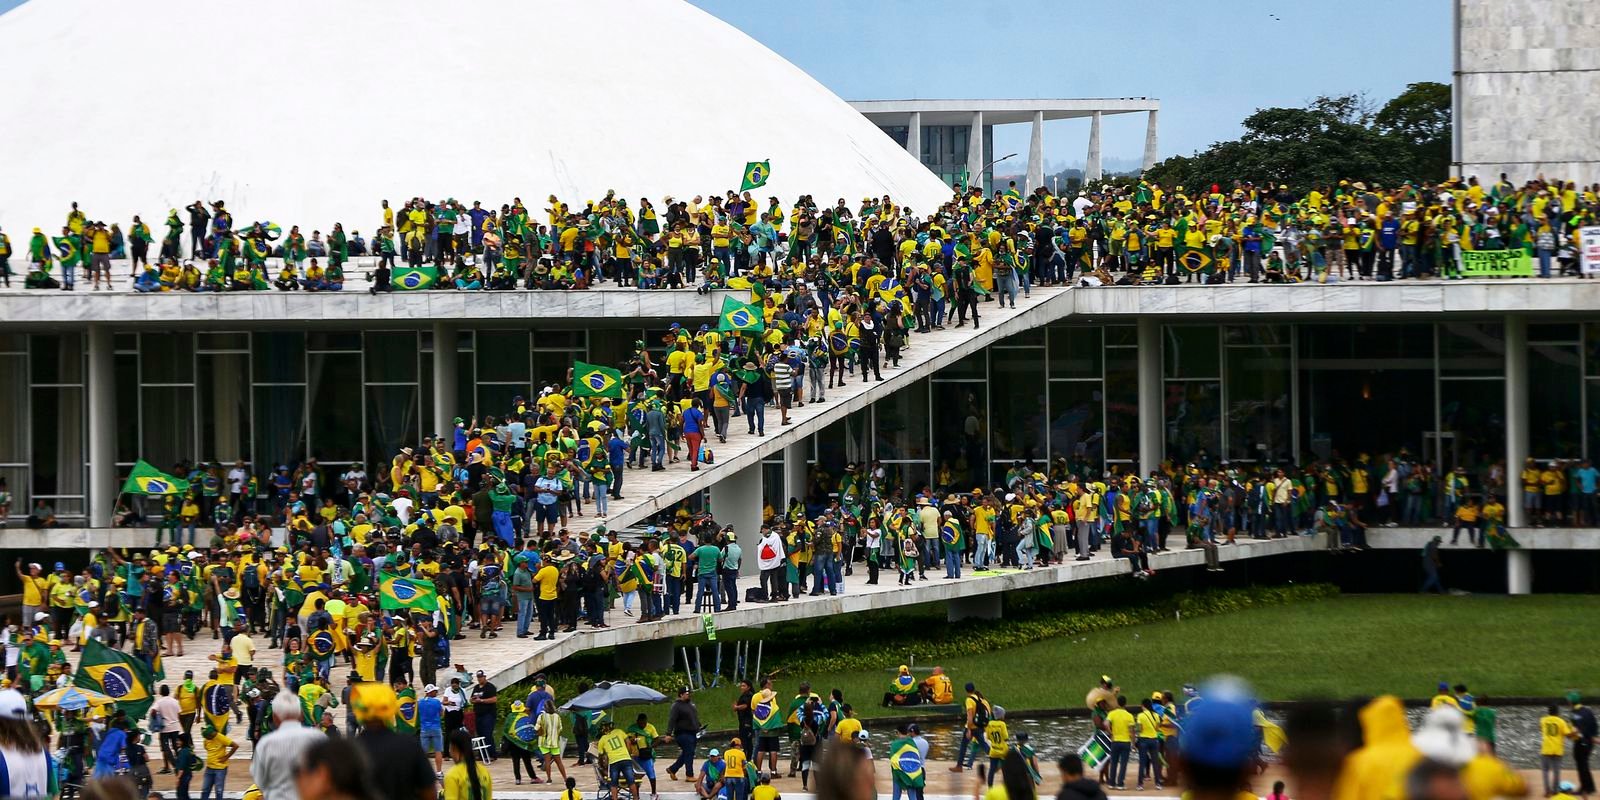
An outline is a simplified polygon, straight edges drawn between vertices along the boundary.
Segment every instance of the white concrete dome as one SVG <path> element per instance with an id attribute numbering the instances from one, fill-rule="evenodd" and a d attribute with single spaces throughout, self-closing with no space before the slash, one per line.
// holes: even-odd
<path id="1" fill-rule="evenodd" d="M 773 178 L 755 197 L 778 196 L 787 209 L 799 193 L 812 193 L 820 204 L 888 194 L 924 214 L 949 197 L 949 189 L 896 143 L 810 76 L 737 29 L 681 0 L 465 0 L 453 4 L 412 0 L 137 0 L 31 0 L 0 16 L 0 182 L 0 224 L 20 250 L 31 227 L 59 230 L 73 200 L 93 219 L 123 223 L 140 213 L 159 239 L 167 209 L 223 198 L 239 225 L 262 219 L 326 230 L 337 220 L 348 230 L 370 231 L 380 218 L 379 205 L 419 195 L 496 206 L 518 195 L 537 214 L 550 193 L 576 205 L 614 189 L 628 200 L 694 197 L 737 188 L 746 161 L 770 159 Z"/>

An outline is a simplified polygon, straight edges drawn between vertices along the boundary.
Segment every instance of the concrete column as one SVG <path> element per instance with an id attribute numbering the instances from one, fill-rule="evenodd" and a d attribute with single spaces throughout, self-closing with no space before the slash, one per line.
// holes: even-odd
<path id="1" fill-rule="evenodd" d="M 1150 110 L 1148 114 L 1147 127 L 1141 171 L 1148 170 L 1158 162 L 1158 110 Z"/>
<path id="2" fill-rule="evenodd" d="M 619 645 L 613 651 L 615 667 L 620 671 L 649 671 L 662 672 L 674 670 L 676 653 L 672 637 Z"/>
<path id="3" fill-rule="evenodd" d="M 1520 474 L 1528 454 L 1529 407 L 1528 402 L 1527 325 L 1525 316 L 1513 314 L 1505 317 L 1505 353 L 1506 457 L 1507 473 L 1505 477 L 1506 489 L 1507 525 L 1513 529 L 1524 527 L 1532 522 L 1525 518 L 1520 489 Z"/>
<path id="4" fill-rule="evenodd" d="M 969 185 L 984 188 L 984 182 L 983 170 L 985 163 L 983 145 L 983 138 L 984 119 L 983 112 L 977 111 L 972 113 L 967 162 L 967 169 Z"/>
<path id="5" fill-rule="evenodd" d="M 1137 324 L 1137 368 L 1139 452 L 1139 476 L 1145 477 L 1158 468 L 1164 452 L 1164 421 L 1161 338 L 1161 327 L 1159 321 L 1150 317 L 1140 317 Z"/>
<path id="6" fill-rule="evenodd" d="M 433 361 L 433 396 L 434 416 L 431 430 L 423 432 L 446 437 L 447 442 L 453 441 L 453 419 L 457 416 L 470 416 L 457 407 L 458 361 L 457 342 L 458 330 L 455 325 L 442 322 L 434 322 L 433 329 L 434 354 Z"/>
<path id="7" fill-rule="evenodd" d="M 921 113 L 913 111 L 909 116 L 906 149 L 914 158 L 921 162 L 922 155 L 921 134 Z"/>
<path id="8" fill-rule="evenodd" d="M 1510 595 L 1526 595 L 1532 593 L 1533 572 L 1531 562 L 1531 554 L 1528 550 L 1515 549 L 1507 551 L 1507 590 Z"/>
<path id="9" fill-rule="evenodd" d="M 1042 111 L 1035 111 L 1033 117 L 1026 176 L 1025 191 L 1031 193 L 1044 184 L 1043 126 L 1044 116 Z"/>
<path id="10" fill-rule="evenodd" d="M 783 508 L 787 508 L 787 504 L 791 498 L 799 498 L 803 500 L 806 491 L 807 463 L 811 450 L 811 437 L 802 438 L 784 449 Z"/>
<path id="11" fill-rule="evenodd" d="M 954 622 L 967 619 L 982 619 L 993 620 L 1000 619 L 1003 614 L 1003 595 L 998 592 L 952 599 L 947 604 L 947 621 Z"/>
<path id="12" fill-rule="evenodd" d="M 1103 114 L 1100 110 L 1092 113 L 1091 126 L 1085 171 L 1085 182 L 1097 181 L 1102 178 L 1101 155 L 1101 126 Z"/>
<path id="13" fill-rule="evenodd" d="M 762 521 L 763 499 L 763 482 L 762 465 L 758 462 L 727 475 L 710 487 L 710 509 L 718 525 L 732 525 L 741 549 L 741 576 L 752 576 L 759 573 L 756 556 Z"/>
<path id="14" fill-rule="evenodd" d="M 89 325 L 87 332 L 88 372 L 86 377 L 88 426 L 88 476 L 86 496 L 90 528 L 110 528 L 117 498 L 115 433 L 117 424 L 116 409 L 113 338 L 111 328 L 101 324 Z"/>

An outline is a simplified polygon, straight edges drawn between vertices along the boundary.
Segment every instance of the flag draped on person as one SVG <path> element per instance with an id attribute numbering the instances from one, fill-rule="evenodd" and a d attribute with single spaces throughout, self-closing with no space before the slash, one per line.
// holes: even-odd
<path id="1" fill-rule="evenodd" d="M 380 573 L 380 609 L 385 610 L 399 610 L 433 612 L 439 609 L 437 590 L 434 583 L 430 580 L 403 576 L 385 571 Z"/>
<path id="2" fill-rule="evenodd" d="M 575 397 L 607 397 L 620 400 L 624 398 L 623 376 L 619 370 L 578 361 L 574 363 L 573 373 L 574 377 L 572 386 Z"/>
<path id="3" fill-rule="evenodd" d="M 432 288 L 439 280 L 439 273 L 437 267 L 428 265 L 418 267 L 406 266 L 394 269 L 391 280 L 393 289 L 407 291 Z"/>
<path id="4" fill-rule="evenodd" d="M 890 743 L 890 762 L 892 777 L 896 785 L 902 788 L 920 789 L 924 787 L 925 781 L 924 761 L 913 739 L 905 737 Z"/>
<path id="5" fill-rule="evenodd" d="M 745 167 L 740 192 L 747 191 L 764 186 L 770 177 L 770 161 L 764 161 L 748 162 Z"/>
<path id="6" fill-rule="evenodd" d="M 185 493 L 189 488 L 189 483 L 173 476 L 162 472 L 143 460 L 138 460 L 121 488 L 121 493 L 161 496 Z"/>
<path id="7" fill-rule="evenodd" d="M 953 549 L 958 552 L 962 551 L 964 547 L 964 532 L 960 522 L 953 516 L 944 520 L 940 529 L 940 538 L 945 547 Z"/>
<path id="8" fill-rule="evenodd" d="M 82 263 L 82 254 L 78 239 L 70 237 L 55 237 L 53 241 L 57 251 L 58 260 L 63 267 L 74 266 Z"/>
<path id="9" fill-rule="evenodd" d="M 762 332 L 765 327 L 765 320 L 761 309 L 752 304 L 742 303 L 731 297 L 725 297 L 720 317 L 719 332 Z"/>
<path id="10" fill-rule="evenodd" d="M 97 691 L 116 700 L 119 706 L 130 718 L 143 719 L 154 699 L 151 689 L 155 678 L 146 664 L 134 657 L 108 647 L 96 639 L 89 639 L 83 650 L 78 669 L 73 682 L 78 687 Z"/>

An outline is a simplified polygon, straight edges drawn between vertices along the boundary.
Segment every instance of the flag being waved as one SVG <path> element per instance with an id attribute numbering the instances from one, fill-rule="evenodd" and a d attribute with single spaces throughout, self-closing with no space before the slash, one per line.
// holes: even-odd
<path id="1" fill-rule="evenodd" d="M 770 177 L 770 161 L 765 160 L 756 162 L 748 162 L 745 167 L 740 192 L 746 191 L 764 186 Z"/>
<path id="2" fill-rule="evenodd" d="M 573 373 L 574 377 L 572 386 L 575 397 L 607 397 L 621 400 L 624 396 L 622 374 L 619 370 L 575 361 Z"/>
<path id="3" fill-rule="evenodd" d="M 384 610 L 400 610 L 432 612 L 439 609 L 436 587 L 432 581 L 418 578 L 406 577 L 390 572 L 380 572 L 380 608 Z"/>
<path id="4" fill-rule="evenodd" d="M 143 460 L 138 460 L 121 489 L 122 493 L 156 496 L 179 494 L 185 492 L 190 488 L 188 482 L 162 472 Z"/>
<path id="5" fill-rule="evenodd" d="M 742 303 L 731 297 L 725 297 L 720 317 L 719 332 L 761 332 L 765 327 L 765 319 L 760 308 L 752 304 Z"/>
<path id="6" fill-rule="evenodd" d="M 100 692 L 114 699 L 122 710 L 131 718 L 143 719 L 154 699 L 151 690 L 153 680 L 149 668 L 140 660 L 104 645 L 98 639 L 89 639 L 83 649 L 79 667 L 73 682 L 75 686 Z"/>

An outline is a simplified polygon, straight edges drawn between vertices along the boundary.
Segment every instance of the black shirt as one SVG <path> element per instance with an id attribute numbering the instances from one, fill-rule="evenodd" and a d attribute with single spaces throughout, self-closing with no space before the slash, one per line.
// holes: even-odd
<path id="1" fill-rule="evenodd" d="M 498 693 L 497 688 L 491 683 L 487 681 L 481 684 L 473 684 L 468 698 L 473 701 L 496 697 Z M 491 704 L 480 704 L 473 702 L 471 708 L 476 713 L 486 713 L 492 718 L 495 713 L 495 706 Z"/>
<path id="2" fill-rule="evenodd" d="M 355 740 L 368 757 L 368 786 L 374 796 L 388 800 L 409 800 L 420 797 L 425 789 L 434 786 L 435 775 L 416 735 L 407 736 L 387 730 L 364 729 Z"/>
<path id="3" fill-rule="evenodd" d="M 737 705 L 742 706 L 742 710 L 737 711 L 738 723 L 741 728 L 746 728 L 753 727 L 753 716 L 750 709 L 753 699 L 753 692 L 745 691 L 740 694 L 737 701 Z"/>

